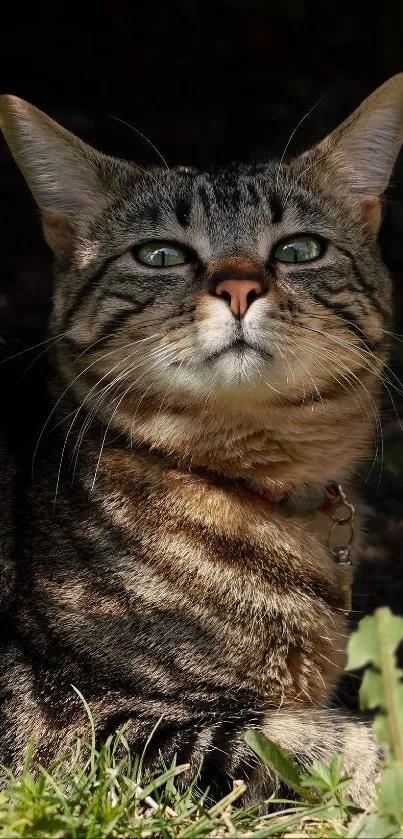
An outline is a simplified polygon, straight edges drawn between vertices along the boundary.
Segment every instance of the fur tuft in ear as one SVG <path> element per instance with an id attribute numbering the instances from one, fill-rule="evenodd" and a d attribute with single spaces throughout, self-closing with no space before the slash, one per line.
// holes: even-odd
<path id="1" fill-rule="evenodd" d="M 320 154 L 324 166 L 331 168 L 352 196 L 364 202 L 369 202 L 368 206 L 384 192 L 387 186 L 398 154 L 403 141 L 403 72 L 390 79 L 375 91 L 337 128 L 316 147 L 316 154 Z"/>
<path id="2" fill-rule="evenodd" d="M 403 139 L 403 72 L 390 79 L 375 91 L 338 127 L 321 142 L 298 158 L 294 164 L 300 171 L 299 178 L 308 177 L 333 194 L 339 194 L 360 216 L 365 227 L 376 234 L 382 219 L 382 206 L 381 197 L 388 185 Z"/>

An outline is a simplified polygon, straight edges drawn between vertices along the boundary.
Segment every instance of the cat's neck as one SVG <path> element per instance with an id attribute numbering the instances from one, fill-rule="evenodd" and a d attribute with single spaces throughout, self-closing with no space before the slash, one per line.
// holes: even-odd
<path id="1" fill-rule="evenodd" d="M 345 405 L 327 406 L 326 412 L 321 404 L 298 405 L 285 411 L 282 407 L 262 407 L 251 412 L 224 410 L 217 407 L 178 411 L 167 407 L 152 411 L 146 406 L 138 410 L 134 421 L 123 417 L 122 427 L 111 425 L 109 429 L 93 420 L 85 425 L 86 413 L 69 434 L 68 448 L 75 447 L 81 434 L 79 460 L 83 461 L 83 469 L 90 463 L 115 462 L 107 456 L 117 449 L 129 464 L 140 457 L 143 463 L 148 458 L 153 469 L 177 468 L 185 476 L 189 471 L 204 470 L 230 480 L 237 479 L 250 481 L 276 495 L 306 484 L 324 484 L 331 479 L 343 483 L 357 464 L 368 452 L 370 430 L 361 420 L 359 406 L 346 394 Z M 337 422 L 341 414 L 344 423 Z"/>
<path id="2" fill-rule="evenodd" d="M 332 478 L 342 481 L 368 452 L 371 431 L 362 420 L 359 406 L 347 392 L 345 398 L 339 397 L 335 406 L 330 402 L 324 407 L 320 402 L 294 406 L 256 405 L 250 412 L 246 407 L 229 408 L 218 403 L 212 405 L 179 412 L 168 407 L 153 411 L 140 410 L 132 427 L 132 445 L 142 444 L 176 458 L 183 468 L 207 468 L 225 476 L 251 479 L 271 489 L 282 491 L 292 485 L 315 482 L 323 483 Z"/>

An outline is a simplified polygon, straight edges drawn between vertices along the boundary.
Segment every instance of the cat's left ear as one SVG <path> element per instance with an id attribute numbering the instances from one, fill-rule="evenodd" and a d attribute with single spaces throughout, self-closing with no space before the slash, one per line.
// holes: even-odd
<path id="1" fill-rule="evenodd" d="M 112 182 L 116 162 L 92 148 L 32 105 L 14 96 L 0 96 L 0 126 L 12 153 L 41 211 L 42 221 L 46 240 L 58 258 L 69 258 L 75 244 L 77 231 L 82 223 L 96 213 L 102 205 L 107 189 Z"/>
<path id="2" fill-rule="evenodd" d="M 341 187 L 345 192 L 346 198 L 361 205 L 362 220 L 376 233 L 381 220 L 381 204 L 380 199 L 388 184 L 397 157 L 403 141 L 403 72 L 391 78 L 369 96 L 349 117 L 310 152 L 314 159 L 313 167 L 317 169 L 330 187 Z"/>

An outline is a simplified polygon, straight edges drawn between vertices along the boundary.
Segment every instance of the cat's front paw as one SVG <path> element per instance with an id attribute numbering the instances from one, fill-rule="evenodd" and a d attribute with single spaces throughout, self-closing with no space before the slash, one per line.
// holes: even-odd
<path id="1" fill-rule="evenodd" d="M 342 758 L 342 770 L 344 774 L 352 777 L 349 793 L 357 805 L 366 808 L 374 802 L 376 794 L 376 786 L 386 755 L 386 750 L 377 744 L 371 727 L 365 723 L 336 711 L 311 709 L 306 709 L 299 711 L 279 711 L 266 716 L 263 727 L 264 734 L 293 756 L 301 767 L 308 768 L 312 762 L 318 760 L 330 765 L 332 757 L 339 754 Z"/>

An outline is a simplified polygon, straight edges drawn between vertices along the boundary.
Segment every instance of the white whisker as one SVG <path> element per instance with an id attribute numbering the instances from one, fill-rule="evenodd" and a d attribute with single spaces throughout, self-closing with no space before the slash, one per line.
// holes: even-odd
<path id="1" fill-rule="evenodd" d="M 139 379 L 129 385 L 120 398 L 109 420 L 104 433 L 100 448 L 90 492 L 92 492 L 94 488 L 96 479 L 104 448 L 108 431 L 111 425 L 113 419 L 121 403 L 133 387 L 138 383 Z M 147 375 L 151 370 L 160 365 L 161 359 L 160 358 L 142 375 Z M 172 348 L 171 351 L 173 355 L 169 359 L 163 370 L 167 369 L 172 362 L 175 352 Z M 144 398 L 144 394 L 143 394 L 140 401 Z"/>
<path id="2" fill-rule="evenodd" d="M 50 420 L 64 396 L 76 382 L 79 379 L 93 366 L 100 361 L 116 352 L 139 343 L 159 337 L 159 333 L 135 342 L 131 342 L 124 346 L 115 348 L 102 356 L 94 360 L 70 382 L 62 393 L 53 407 L 44 424 L 41 431 L 36 444 L 33 455 L 31 469 L 33 475 L 34 462 L 39 445 L 45 430 Z"/>
<path id="3" fill-rule="evenodd" d="M 278 165 L 276 177 L 276 190 L 278 187 L 278 181 L 281 168 L 285 155 L 292 140 L 297 131 L 302 124 L 314 110 L 323 100 L 326 96 L 321 96 L 315 103 L 305 114 L 299 121 L 294 129 L 290 135 L 288 140 L 285 146 Z"/>
<path id="4" fill-rule="evenodd" d="M 129 123 L 122 119 L 111 114 L 107 115 L 113 119 L 126 126 L 143 138 L 149 145 L 158 155 L 164 164 L 167 169 L 169 169 L 168 164 L 163 156 L 156 146 L 152 142 L 151 140 L 138 129 Z"/>
<path id="5" fill-rule="evenodd" d="M 75 474 L 78 456 L 82 441 L 85 435 L 102 403 L 106 401 L 106 396 L 116 388 L 131 374 L 138 364 L 131 364 L 126 370 L 120 371 L 112 381 L 103 386 L 96 396 L 95 402 L 84 421 L 73 449 L 71 459 L 75 456 L 75 463 L 73 473 L 73 480 Z M 115 365 L 103 376 L 96 383 L 86 396 L 80 407 L 80 411 L 84 406 L 88 398 L 104 379 L 110 375 L 119 365 Z M 148 354 L 148 358 L 158 355 L 164 357 L 164 347 L 156 347 Z M 123 360 L 125 364 L 138 351 L 137 350 Z M 140 379 L 147 374 L 148 370 L 139 377 Z M 72 427 L 68 431 L 69 436 Z"/>

